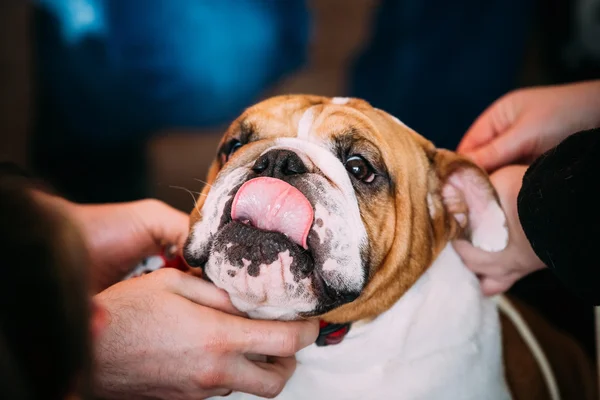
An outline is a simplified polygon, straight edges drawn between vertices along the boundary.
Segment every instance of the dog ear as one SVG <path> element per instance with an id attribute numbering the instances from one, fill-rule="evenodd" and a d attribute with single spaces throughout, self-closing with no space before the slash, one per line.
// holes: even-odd
<path id="1" fill-rule="evenodd" d="M 439 149 L 434 149 L 428 154 L 437 178 L 437 185 L 431 185 L 434 189 L 429 194 L 428 201 L 430 208 L 430 214 L 435 208 L 435 203 L 440 203 L 445 211 L 446 226 L 450 225 L 451 239 L 462 237 L 468 239 L 474 246 L 486 251 L 495 252 L 503 250 L 508 242 L 508 231 L 505 214 L 500 205 L 497 194 L 489 179 L 487 173 L 469 160 L 451 151 Z"/>
<path id="2" fill-rule="evenodd" d="M 402 131 L 410 135 L 420 146 L 425 152 L 431 166 L 430 177 L 428 184 L 427 204 L 434 229 L 434 236 L 439 239 L 445 244 L 447 239 L 465 238 L 471 242 L 474 246 L 486 251 L 494 252 L 503 250 L 508 242 L 508 229 L 504 212 L 500 205 L 497 194 L 490 181 L 487 173 L 472 162 L 454 152 L 442 149 L 437 149 L 431 142 L 408 127 L 396 118 L 378 109 L 379 115 L 384 115 L 390 123 L 394 123 L 394 129 L 401 127 Z"/>

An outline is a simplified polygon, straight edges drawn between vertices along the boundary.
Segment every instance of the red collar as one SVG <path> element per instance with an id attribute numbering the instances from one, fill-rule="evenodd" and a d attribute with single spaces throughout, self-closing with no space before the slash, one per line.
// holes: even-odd
<path id="1" fill-rule="evenodd" d="M 320 323 L 320 328 L 319 335 L 315 343 L 318 346 L 325 346 L 338 344 L 342 341 L 349 331 L 351 326 L 351 323 L 341 324 L 331 324 L 321 320 Z"/>

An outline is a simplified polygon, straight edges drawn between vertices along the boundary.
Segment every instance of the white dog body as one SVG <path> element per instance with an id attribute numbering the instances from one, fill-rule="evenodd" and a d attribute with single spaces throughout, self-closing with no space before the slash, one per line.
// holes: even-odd
<path id="1" fill-rule="evenodd" d="M 502 400 L 511 398 L 504 376 L 498 311 L 494 300 L 482 296 L 477 279 L 464 265 L 452 247 L 448 245 L 434 263 L 416 283 L 391 309 L 369 322 L 355 324 L 340 344 L 323 347 L 312 345 L 297 354 L 298 368 L 277 399 L 286 400 L 417 399 L 438 400 Z M 237 400 L 258 398 L 247 394 L 235 393 L 228 397 Z"/>

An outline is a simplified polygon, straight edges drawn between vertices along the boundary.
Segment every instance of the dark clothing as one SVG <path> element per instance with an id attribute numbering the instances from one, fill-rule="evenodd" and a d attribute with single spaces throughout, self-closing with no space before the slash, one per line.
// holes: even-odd
<path id="1" fill-rule="evenodd" d="M 600 128 L 577 133 L 569 137 L 558 146 L 539 157 L 528 169 L 523 179 L 523 184 L 518 197 L 518 213 L 524 231 L 536 254 L 558 277 L 566 287 L 585 300 L 591 302 L 595 305 L 600 305 L 600 265 L 599 256 L 596 250 L 600 250 L 600 211 L 598 197 L 600 182 Z"/>

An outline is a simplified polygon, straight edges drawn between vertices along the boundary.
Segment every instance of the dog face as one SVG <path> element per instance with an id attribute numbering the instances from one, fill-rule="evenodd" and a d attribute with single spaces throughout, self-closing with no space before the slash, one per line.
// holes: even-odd
<path id="1" fill-rule="evenodd" d="M 374 316 L 386 310 L 414 283 L 450 239 L 464 235 L 486 250 L 499 250 L 505 246 L 507 239 L 504 217 L 486 175 L 474 165 L 451 152 L 440 150 L 393 117 L 361 100 L 307 96 L 285 96 L 269 99 L 246 110 L 230 127 L 221 142 L 217 159 L 212 165 L 206 186 L 192 215 L 191 231 L 184 251 L 187 262 L 194 266 L 203 266 L 206 277 L 228 292 L 234 305 L 254 318 L 271 319 L 292 319 L 318 316 L 330 322 L 346 322 Z"/>

